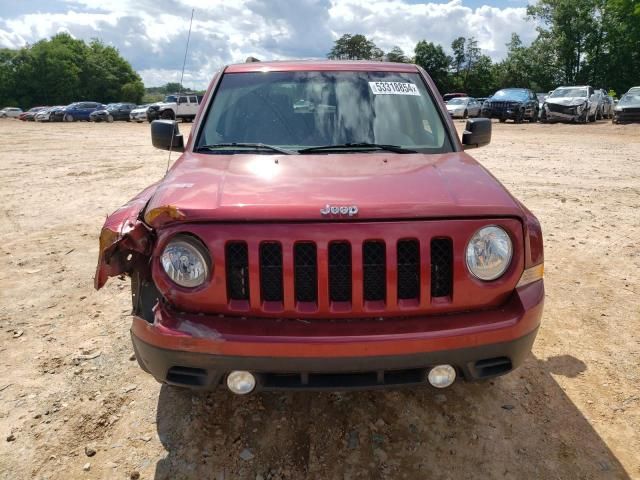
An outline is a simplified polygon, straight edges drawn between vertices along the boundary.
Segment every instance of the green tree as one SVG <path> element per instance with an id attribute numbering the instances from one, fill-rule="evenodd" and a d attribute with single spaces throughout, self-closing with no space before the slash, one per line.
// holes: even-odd
<path id="1" fill-rule="evenodd" d="M 441 45 L 437 45 L 431 42 L 422 40 L 417 43 L 414 52 L 415 56 L 414 61 L 417 65 L 421 66 L 431 77 L 441 93 L 445 92 L 450 88 L 449 69 L 453 59 L 445 53 Z"/>
<path id="2" fill-rule="evenodd" d="M 463 37 L 458 37 L 452 42 L 451 47 L 453 51 L 453 60 L 452 65 L 456 76 L 459 76 L 462 70 L 465 63 L 465 58 L 466 51 L 465 47 L 466 39 Z"/>
<path id="3" fill-rule="evenodd" d="M 401 48 L 395 45 L 386 55 L 386 60 L 390 62 L 403 63 L 409 63 L 409 59 L 406 56 Z"/>
<path id="4" fill-rule="evenodd" d="M 329 59 L 352 60 L 364 59 L 365 60 L 378 59 L 382 57 L 383 53 L 373 42 L 361 34 L 345 34 L 335 41 L 333 47 L 327 56 Z"/>
<path id="5" fill-rule="evenodd" d="M 93 40 L 88 44 L 65 33 L 60 33 L 47 40 L 43 40 L 14 51 L 0 50 L 0 104 L 14 104 L 26 108 L 36 105 L 46 105 L 67 104 L 73 101 L 84 100 L 92 100 L 107 103 L 121 100 L 122 86 L 131 83 L 141 83 L 140 78 L 127 61 L 121 57 L 116 49 L 97 40 Z"/>
<path id="6" fill-rule="evenodd" d="M 543 24 L 538 29 L 540 37 L 546 40 L 553 50 L 557 61 L 563 73 L 563 82 L 568 84 L 585 83 L 589 80 L 584 69 L 589 47 L 593 45 L 593 36 L 598 34 L 596 29 L 598 28 L 596 10 L 598 0 L 540 0 L 535 4 L 527 6 L 527 14 L 531 18 Z"/>
<path id="7" fill-rule="evenodd" d="M 120 96 L 123 101 L 140 104 L 145 93 L 144 84 L 140 80 L 136 80 L 125 84 L 121 87 L 121 94 Z"/>

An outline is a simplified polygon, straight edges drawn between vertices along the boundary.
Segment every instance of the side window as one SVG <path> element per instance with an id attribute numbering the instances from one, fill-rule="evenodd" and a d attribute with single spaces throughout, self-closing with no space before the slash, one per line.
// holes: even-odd
<path id="1" fill-rule="evenodd" d="M 186 97 L 179 97 L 178 99 L 178 103 L 181 104 L 188 103 L 188 98 Z"/>
<path id="2" fill-rule="evenodd" d="M 588 92 L 588 96 L 591 97 L 594 93 L 594 91 L 592 87 L 589 87 Z"/>
<path id="3" fill-rule="evenodd" d="M 197 98 L 196 96 L 190 96 L 189 99 L 189 103 L 193 103 L 196 104 L 198 103 Z"/>

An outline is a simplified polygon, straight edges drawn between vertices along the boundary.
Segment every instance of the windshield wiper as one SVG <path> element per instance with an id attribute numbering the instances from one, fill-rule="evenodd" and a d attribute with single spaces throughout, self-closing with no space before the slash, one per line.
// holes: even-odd
<path id="1" fill-rule="evenodd" d="M 311 153 L 319 151 L 332 150 L 338 150 L 342 151 L 347 150 L 368 150 L 372 149 L 389 151 L 396 153 L 417 153 L 417 151 L 405 148 L 395 145 L 370 143 L 364 142 L 357 143 L 349 143 L 330 145 L 325 145 L 305 148 L 297 151 L 301 154 Z"/>
<path id="2" fill-rule="evenodd" d="M 261 150 L 266 150 L 283 154 L 289 155 L 294 153 L 293 151 L 278 147 L 266 144 L 258 143 L 232 142 L 234 143 L 219 143 L 215 144 L 203 145 L 196 147 L 195 151 L 210 150 L 210 151 L 219 150 L 230 148 Z"/>

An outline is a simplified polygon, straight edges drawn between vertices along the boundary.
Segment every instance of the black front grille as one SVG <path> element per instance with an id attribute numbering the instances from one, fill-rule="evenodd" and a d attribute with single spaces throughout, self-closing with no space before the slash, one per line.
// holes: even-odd
<path id="1" fill-rule="evenodd" d="M 305 242 L 303 243 L 296 243 L 294 247 L 294 266 L 295 270 L 294 275 L 295 295 L 296 301 L 307 302 L 317 302 L 317 251 L 315 243 Z"/>
<path id="2" fill-rule="evenodd" d="M 631 107 L 629 108 L 623 108 L 623 112 L 626 113 L 631 113 L 640 114 L 640 108 Z"/>
<path id="3" fill-rule="evenodd" d="M 249 280 L 248 253 L 247 244 L 244 242 L 228 242 L 225 250 L 226 262 L 227 288 L 229 300 L 249 300 Z"/>
<path id="4" fill-rule="evenodd" d="M 500 112 L 505 110 L 517 108 L 520 104 L 516 102 L 502 101 L 491 101 L 483 106 L 483 108 L 494 112 Z"/>
<path id="5" fill-rule="evenodd" d="M 415 299 L 419 298 L 420 284 L 420 265 L 419 242 L 416 240 L 403 240 L 398 242 L 397 247 L 397 262 L 398 282 L 397 284 L 398 290 L 397 294 L 399 299 Z"/>
<path id="6" fill-rule="evenodd" d="M 452 283 L 452 270 L 453 266 L 452 249 L 452 243 L 450 239 L 446 238 L 437 238 L 431 240 L 431 297 L 442 297 L 451 295 Z"/>
<path id="7" fill-rule="evenodd" d="M 331 242 L 329 245 L 328 255 L 329 291 L 330 300 L 336 302 L 342 302 L 351 301 L 352 295 L 352 272 L 351 245 L 346 242 Z"/>
<path id="8" fill-rule="evenodd" d="M 263 301 L 283 301 L 283 273 L 282 250 L 281 244 L 276 242 L 265 242 L 260 245 L 260 277 L 261 295 Z"/>
<path id="9" fill-rule="evenodd" d="M 363 245 L 363 286 L 364 300 L 371 301 L 376 301 L 385 300 L 386 296 L 386 251 L 384 242 L 378 241 L 366 241 Z"/>

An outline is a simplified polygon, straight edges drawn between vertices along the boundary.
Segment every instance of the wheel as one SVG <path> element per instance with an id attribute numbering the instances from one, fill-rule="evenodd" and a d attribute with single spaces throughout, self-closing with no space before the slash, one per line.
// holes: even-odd
<path id="1" fill-rule="evenodd" d="M 165 119 L 173 120 L 175 118 L 174 114 L 172 110 L 166 110 L 161 113 L 160 118 Z"/>
<path id="2" fill-rule="evenodd" d="M 600 120 L 604 118 L 603 115 L 603 113 L 601 109 L 597 109 L 596 112 L 596 120 Z"/>
<path id="3" fill-rule="evenodd" d="M 66 122 L 74 122 L 75 120 L 75 118 L 70 114 L 65 114 L 63 120 Z"/>
<path id="4" fill-rule="evenodd" d="M 506 121 L 506 119 L 502 118 L 500 118 L 499 121 L 501 123 L 505 123 Z"/>
<path id="5" fill-rule="evenodd" d="M 463 119 L 467 119 L 468 117 L 468 112 L 466 109 L 463 114 Z"/>
<path id="6" fill-rule="evenodd" d="M 523 122 L 525 115 L 524 111 L 522 108 L 518 113 L 514 121 L 516 124 L 520 124 Z"/>
<path id="7" fill-rule="evenodd" d="M 114 118 L 110 113 L 107 117 L 107 121 L 108 123 L 112 123 L 114 120 Z"/>
<path id="8" fill-rule="evenodd" d="M 537 123 L 539 118 L 539 111 L 536 109 L 534 112 L 534 113 L 530 120 L 530 123 Z"/>

